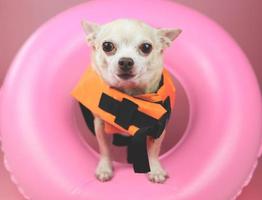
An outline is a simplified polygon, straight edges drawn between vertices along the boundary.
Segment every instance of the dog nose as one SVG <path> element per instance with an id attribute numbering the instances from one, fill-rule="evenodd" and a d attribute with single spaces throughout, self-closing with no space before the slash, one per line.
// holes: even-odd
<path id="1" fill-rule="evenodd" d="M 128 57 L 122 57 L 121 59 L 120 57 L 119 63 L 118 61 L 119 67 L 122 71 L 126 72 L 130 71 L 133 67 L 134 63 L 133 59 Z"/>

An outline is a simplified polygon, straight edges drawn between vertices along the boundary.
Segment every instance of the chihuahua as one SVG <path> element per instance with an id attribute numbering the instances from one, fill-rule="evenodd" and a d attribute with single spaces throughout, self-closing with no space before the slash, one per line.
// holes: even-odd
<path id="1" fill-rule="evenodd" d="M 163 67 L 163 52 L 182 31 L 179 29 L 173 29 L 155 28 L 141 21 L 128 19 L 118 19 L 106 24 L 100 25 L 86 21 L 81 22 L 86 35 L 86 40 L 92 49 L 92 59 L 91 57 L 92 66 L 97 73 L 109 86 L 114 88 L 131 96 L 155 92 L 158 88 L 162 73 Z M 97 179 L 101 181 L 109 181 L 113 176 L 113 170 L 112 161 L 108 146 L 109 144 L 105 136 L 104 125 L 104 121 L 95 115 L 94 122 L 94 126 L 101 156 L 95 172 Z M 161 148 L 161 144 L 165 135 L 165 130 L 159 138 L 155 139 L 153 143 L 148 146 L 148 155 L 150 167 L 150 171 L 148 175 L 149 180 L 156 183 L 162 183 L 168 178 L 168 174 L 161 165 L 158 157 Z"/>

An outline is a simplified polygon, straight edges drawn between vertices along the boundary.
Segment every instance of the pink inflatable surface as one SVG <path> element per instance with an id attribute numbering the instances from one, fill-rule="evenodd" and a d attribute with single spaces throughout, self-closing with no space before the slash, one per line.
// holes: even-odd
<path id="1" fill-rule="evenodd" d="M 123 1 L 109 0 L 107 1 L 92 1 L 69 10 L 55 17 L 44 25 L 28 40 L 15 59 L 1 88 L 0 105 L 0 126 L 2 149 L 5 154 L 5 163 L 14 181 L 25 198 L 38 200 L 55 199 L 71 200 L 138 199 L 216 200 L 234 199 L 249 181 L 255 168 L 261 148 L 262 114 L 261 97 L 256 79 L 248 61 L 235 42 L 218 26 L 207 18 L 192 10 L 168 1 L 141 1 L 135 0 L 128 4 Z M 168 69 L 183 87 L 189 100 L 190 116 L 186 131 L 178 144 L 161 156 L 161 161 L 171 176 L 164 184 L 153 184 L 142 174 L 133 174 L 132 166 L 116 161 L 115 175 L 111 182 L 102 183 L 96 180 L 94 172 L 99 155 L 84 140 L 76 117 L 80 115 L 80 110 L 70 94 L 73 88 L 90 62 L 90 51 L 84 41 L 84 34 L 79 23 L 85 18 L 102 24 L 117 18 L 137 18 L 158 27 L 178 27 L 183 29 L 183 33 L 166 53 L 165 62 Z M 174 134 L 175 121 L 171 120 L 168 132 Z"/>

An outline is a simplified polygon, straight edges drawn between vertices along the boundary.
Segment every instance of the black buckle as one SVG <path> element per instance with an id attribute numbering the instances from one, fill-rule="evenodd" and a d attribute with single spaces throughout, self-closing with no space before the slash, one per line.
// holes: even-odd
<path id="1" fill-rule="evenodd" d="M 128 129 L 132 122 L 132 119 L 136 111 L 137 111 L 138 105 L 131 101 L 125 98 L 123 98 L 123 100 L 119 103 L 119 107 L 118 108 L 115 116 L 115 120 L 114 122 L 119 125 L 125 129 Z"/>

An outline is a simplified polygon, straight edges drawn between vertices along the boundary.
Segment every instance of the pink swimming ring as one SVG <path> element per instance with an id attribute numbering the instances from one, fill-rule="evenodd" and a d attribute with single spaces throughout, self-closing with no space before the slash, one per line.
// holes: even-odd
<path id="1" fill-rule="evenodd" d="M 217 200 L 234 199 L 249 181 L 256 164 L 261 144 L 261 124 L 262 116 L 261 97 L 256 79 L 248 61 L 234 41 L 219 27 L 207 18 L 192 10 L 168 1 L 155 0 L 154 2 L 135 0 L 128 4 L 124 1 L 111 0 L 109 1 L 92 1 L 69 10 L 51 20 L 37 31 L 26 43 L 15 59 L 8 73 L 1 91 L 1 140 L 7 166 L 14 180 L 26 198 L 40 200 L 96 200 L 111 199 L 118 200 L 127 199 L 174 200 Z M 89 63 L 89 50 L 84 41 L 84 35 L 80 25 L 81 19 L 87 19 L 98 22 L 105 22 L 124 17 L 138 18 L 157 26 L 166 27 L 179 27 L 183 29 L 183 33 L 166 53 L 166 65 L 183 86 L 188 96 L 190 107 L 190 117 L 186 132 L 179 144 L 161 157 L 162 162 L 170 174 L 170 178 L 162 185 L 150 183 L 143 175 L 134 174 L 131 165 L 117 163 L 115 176 L 111 182 L 101 183 L 94 178 L 94 170 L 99 156 L 90 148 L 85 146 L 79 135 L 79 129 L 75 120 L 75 112 L 79 112 L 70 92 Z"/>

